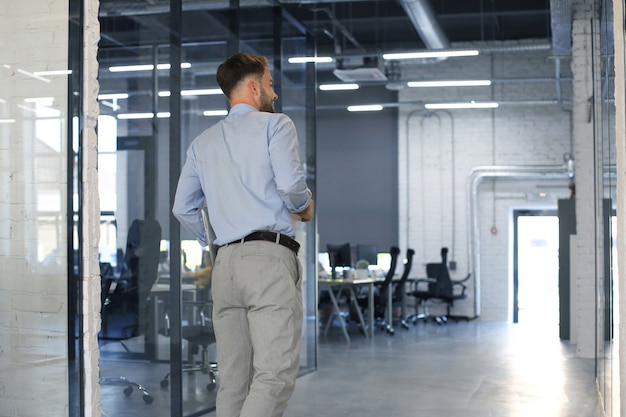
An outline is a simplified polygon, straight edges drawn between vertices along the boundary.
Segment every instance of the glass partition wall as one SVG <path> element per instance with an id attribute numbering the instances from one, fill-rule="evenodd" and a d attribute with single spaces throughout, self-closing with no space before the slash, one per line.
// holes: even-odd
<path id="1" fill-rule="evenodd" d="M 101 234 L 100 259 L 103 272 L 103 324 L 100 336 L 102 409 L 106 415 L 131 416 L 201 415 L 214 408 L 219 376 L 219 361 L 211 337 L 203 337 L 202 327 L 211 321 L 210 286 L 202 270 L 205 263 L 203 248 L 171 217 L 171 202 L 187 147 L 196 136 L 226 114 L 228 106 L 215 80 L 216 67 L 229 55 L 239 51 L 267 55 L 279 97 L 276 109 L 289 115 L 296 125 L 310 186 L 315 192 L 314 96 L 315 74 L 309 64 L 287 64 L 287 54 L 313 52 L 313 43 L 280 8 L 220 9 L 195 2 L 182 2 L 182 14 L 170 13 L 170 2 L 154 1 L 134 2 L 125 8 L 118 3 L 103 1 L 101 7 L 102 38 L 99 51 L 100 71 L 99 165 L 101 206 Z M 315 281 L 315 226 L 314 222 L 298 225 L 297 238 L 303 245 L 301 258 L 305 273 L 304 285 L 306 320 L 303 335 L 301 367 L 302 374 L 316 368 Z"/>
<path id="2" fill-rule="evenodd" d="M 598 87 L 595 95 L 598 99 L 595 105 L 595 140 L 598 158 L 596 159 L 602 167 L 596 171 L 601 178 L 597 178 L 596 204 L 597 220 L 596 230 L 597 266 L 596 270 L 598 298 L 598 307 L 596 311 L 596 371 L 598 387 L 606 415 L 611 417 L 616 411 L 614 401 L 619 391 L 619 376 L 617 344 L 618 308 L 618 288 L 616 239 L 616 158 L 614 80 L 614 59 L 613 11 L 610 2 L 603 1 L 600 9 L 596 53 L 594 57 L 598 60 L 594 66 L 594 85 Z"/>

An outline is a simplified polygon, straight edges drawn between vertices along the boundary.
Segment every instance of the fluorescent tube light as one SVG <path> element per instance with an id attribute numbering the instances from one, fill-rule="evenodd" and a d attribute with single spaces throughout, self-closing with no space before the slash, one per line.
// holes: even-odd
<path id="1" fill-rule="evenodd" d="M 403 53 L 393 53 L 383 54 L 383 59 L 388 60 L 406 59 L 435 58 L 461 57 L 470 56 L 475 56 L 479 54 L 478 50 L 430 50 L 426 51 Z"/>
<path id="2" fill-rule="evenodd" d="M 186 90 L 181 90 L 181 96 L 188 96 L 211 95 L 219 95 L 223 94 L 222 90 L 218 88 L 214 89 L 208 89 Z M 169 97 L 172 93 L 169 91 L 159 91 L 158 94 L 159 97 Z"/>
<path id="3" fill-rule="evenodd" d="M 144 71 L 149 71 L 154 69 L 154 66 L 150 64 L 146 65 L 137 65 L 119 66 L 115 66 L 109 67 L 109 71 L 112 72 L 123 72 Z"/>
<path id="4" fill-rule="evenodd" d="M 152 113 L 123 113 L 117 115 L 118 119 L 123 119 L 127 120 L 136 119 L 149 119 L 154 118 L 154 114 Z M 170 112 L 158 112 L 156 115 L 157 118 L 168 118 L 171 116 Z"/>
<path id="5" fill-rule="evenodd" d="M 17 71 L 18 72 L 25 75 L 44 82 L 49 83 L 52 81 L 46 78 L 35 74 L 18 68 Z"/>
<path id="6" fill-rule="evenodd" d="M 171 64 L 157 64 L 157 69 L 160 70 L 168 70 L 171 68 Z M 188 63 L 181 63 L 181 66 L 179 66 L 183 69 L 190 68 L 192 64 Z"/>
<path id="7" fill-rule="evenodd" d="M 146 64 L 142 65 L 115 66 L 108 67 L 110 72 L 123 72 L 146 71 L 150 71 L 154 69 L 154 65 L 150 64 Z M 157 64 L 157 70 L 163 70 L 170 69 L 172 64 Z M 192 64 L 188 63 L 181 63 L 181 68 L 190 68 Z"/>
<path id="8" fill-rule="evenodd" d="M 48 71 L 37 71 L 33 73 L 33 74 L 41 76 L 62 75 L 67 75 L 72 74 L 72 70 L 50 70 Z"/>
<path id="9" fill-rule="evenodd" d="M 15 123 L 16 120 L 14 119 L 0 119 L 0 124 L 6 124 Z"/>
<path id="10" fill-rule="evenodd" d="M 328 63 L 333 61 L 333 57 L 290 57 L 292 58 L 288 58 L 288 62 L 291 63 Z"/>
<path id="11" fill-rule="evenodd" d="M 208 111 L 204 111 L 203 114 L 205 116 L 225 116 L 229 113 L 228 112 L 227 110 L 206 110 Z"/>
<path id="12" fill-rule="evenodd" d="M 498 108 L 499 104 L 496 102 L 467 102 L 445 103 L 431 103 L 425 104 L 425 109 L 459 109 L 494 108 Z"/>
<path id="13" fill-rule="evenodd" d="M 123 113 L 117 115 L 118 119 L 130 120 L 133 119 L 150 119 L 154 117 L 154 113 Z"/>
<path id="14" fill-rule="evenodd" d="M 352 106 L 348 106 L 347 109 L 348 111 L 353 112 L 375 111 L 380 111 L 384 108 L 383 107 L 382 105 L 356 105 Z"/>
<path id="15" fill-rule="evenodd" d="M 477 86 L 487 86 L 491 85 L 491 80 L 449 80 L 447 81 L 412 81 L 407 83 L 408 87 L 420 88 L 429 87 L 454 87 Z"/>
<path id="16" fill-rule="evenodd" d="M 342 84 L 321 84 L 319 87 L 320 90 L 325 91 L 333 91 L 354 90 L 359 89 L 359 85 L 354 83 L 346 83 Z"/>
<path id="17" fill-rule="evenodd" d="M 181 96 L 188 96 L 209 95 L 219 95 L 223 94 L 222 90 L 220 88 L 217 88 L 213 89 L 206 89 L 186 90 L 182 90 L 181 92 Z"/>
<path id="18" fill-rule="evenodd" d="M 105 100 L 122 99 L 126 99 L 130 96 L 126 93 L 112 93 L 108 94 L 99 94 L 97 98 L 99 99 L 97 100 Z"/>
<path id="19" fill-rule="evenodd" d="M 34 97 L 32 98 L 25 98 L 23 101 L 27 103 L 38 103 L 42 105 L 52 106 L 50 105 L 52 105 L 54 101 L 54 97 Z"/>

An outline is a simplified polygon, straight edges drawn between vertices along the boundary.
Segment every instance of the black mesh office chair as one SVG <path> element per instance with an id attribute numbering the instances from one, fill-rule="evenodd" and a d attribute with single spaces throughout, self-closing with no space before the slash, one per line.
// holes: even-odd
<path id="1" fill-rule="evenodd" d="M 443 247 L 441 250 L 442 263 L 430 263 L 426 265 L 427 278 L 415 281 L 413 290 L 408 294 L 415 297 L 418 306 L 423 304 L 423 312 L 415 314 L 411 319 L 414 323 L 420 320 L 433 320 L 440 324 L 446 323 L 449 319 L 453 319 L 457 321 L 461 319 L 469 320 L 468 316 L 455 316 L 450 314 L 450 308 L 453 307 L 455 301 L 467 299 L 465 282 L 471 277 L 471 273 L 461 280 L 451 280 L 447 265 L 447 258 L 448 248 Z M 427 303 L 431 300 L 446 303 L 446 315 L 429 315 Z M 420 289 L 419 284 L 427 283 L 427 289 Z"/>
<path id="2" fill-rule="evenodd" d="M 149 357 L 154 357 L 156 341 L 151 339 L 146 336 L 154 333 L 151 329 L 158 324 L 149 320 L 150 315 L 148 310 L 150 291 L 157 278 L 157 273 L 160 256 L 161 227 L 157 220 L 151 219 L 135 219 L 129 227 L 124 263 L 120 277 L 116 279 L 115 291 L 110 292 L 110 283 L 106 282 L 102 287 L 102 316 L 108 331 L 111 324 L 111 318 L 118 320 L 119 332 L 117 339 L 121 340 L 126 338 L 144 335 L 146 352 Z M 100 385 L 113 385 L 126 386 L 123 391 L 126 396 L 130 396 L 135 388 L 141 392 L 143 400 L 148 404 L 153 403 L 153 398 L 141 384 L 130 380 L 122 376 L 106 377 L 100 379 Z M 131 320 L 126 320 L 129 315 Z"/>
<path id="3" fill-rule="evenodd" d="M 400 279 L 396 282 L 392 281 L 393 285 L 392 303 L 394 306 L 401 305 L 404 301 L 406 284 L 408 280 L 410 272 L 412 267 L 413 259 L 415 252 L 413 249 L 407 249 L 406 260 L 404 264 L 404 269 Z M 406 329 L 409 329 L 409 325 L 404 316 L 400 316 L 400 322 L 401 326 Z"/>
<path id="4" fill-rule="evenodd" d="M 391 282 L 396 270 L 400 249 L 394 246 L 390 248 L 390 257 L 391 255 L 390 267 L 385 276 L 384 280 L 374 284 L 375 288 L 374 305 L 374 315 L 375 321 L 374 326 L 386 331 L 388 334 L 393 335 L 395 331 L 392 325 L 392 317 L 386 318 L 386 315 L 388 303 L 388 291 L 391 291 Z M 367 297 L 359 297 L 357 301 L 363 310 L 368 308 L 368 302 Z"/>
<path id="5" fill-rule="evenodd" d="M 191 324 L 181 327 L 182 338 L 188 342 L 188 349 L 189 353 L 187 362 L 182 365 L 182 373 L 202 372 L 201 373 L 209 376 L 209 381 L 206 386 L 208 391 L 213 391 L 217 384 L 216 379 L 218 368 L 216 362 L 209 362 L 208 347 L 216 343 L 212 320 L 212 302 L 208 301 L 183 301 L 183 307 L 187 307 L 191 311 L 187 311 L 191 319 Z M 165 389 L 169 384 L 170 372 L 160 382 L 160 386 Z M 201 361 L 198 363 L 194 363 L 193 356 L 201 351 Z"/>

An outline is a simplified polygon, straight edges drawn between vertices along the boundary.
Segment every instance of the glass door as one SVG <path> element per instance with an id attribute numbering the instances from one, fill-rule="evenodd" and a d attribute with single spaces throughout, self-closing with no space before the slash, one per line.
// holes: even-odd
<path id="1" fill-rule="evenodd" d="M 161 0 L 129 3 L 103 1 L 100 8 L 102 35 L 99 54 L 100 74 L 99 162 L 101 209 L 100 261 L 103 274 L 103 326 L 100 336 L 102 409 L 106 415 L 133 416 L 202 415 L 214 409 L 216 391 L 219 384 L 219 361 L 212 338 L 203 333 L 211 318 L 211 295 L 205 270 L 206 252 L 178 223 L 171 214 L 173 196 L 187 148 L 197 135 L 227 113 L 227 103 L 215 80 L 216 67 L 229 55 L 239 50 L 266 55 L 270 61 L 280 103 L 276 110 L 286 112 L 296 124 L 310 187 L 314 192 L 314 115 L 315 75 L 313 66 L 305 65 L 287 67 L 287 53 L 312 49 L 313 42 L 278 8 L 222 9 L 195 1 Z M 314 222 L 299 226 L 298 239 L 304 248 L 301 260 L 305 268 L 306 320 L 302 346 L 301 374 L 316 367 L 315 248 Z M 182 6 L 182 14 L 177 14 L 174 5 Z"/>

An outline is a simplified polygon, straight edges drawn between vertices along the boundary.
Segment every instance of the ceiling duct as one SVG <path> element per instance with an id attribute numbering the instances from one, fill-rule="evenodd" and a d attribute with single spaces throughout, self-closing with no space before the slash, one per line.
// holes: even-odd
<path id="1" fill-rule="evenodd" d="M 450 49 L 450 44 L 447 38 L 437 20 L 433 9 L 428 0 L 398 0 L 400 4 L 411 21 L 428 49 Z"/>
<path id="2" fill-rule="evenodd" d="M 572 29 L 573 11 L 572 0 L 550 0 L 550 12 L 552 36 L 552 54 L 556 57 L 569 57 L 572 53 Z"/>

